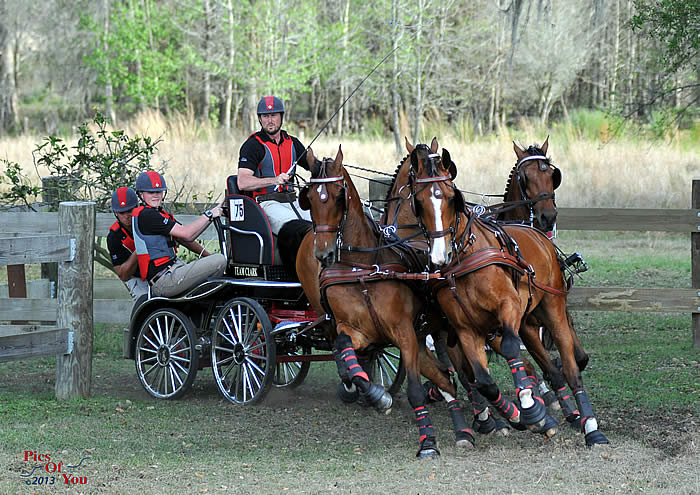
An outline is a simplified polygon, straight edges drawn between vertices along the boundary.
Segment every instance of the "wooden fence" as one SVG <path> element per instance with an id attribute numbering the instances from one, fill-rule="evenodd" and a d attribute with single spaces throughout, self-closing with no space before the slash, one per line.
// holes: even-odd
<path id="1" fill-rule="evenodd" d="M 0 265 L 21 265 L 29 263 L 58 262 L 59 287 L 56 299 L 40 299 L 40 304 L 52 303 L 53 311 L 38 319 L 36 314 L 27 314 L 11 303 L 28 299 L 3 299 L 0 320 L 10 322 L 0 326 L 0 361 L 31 358 L 39 356 L 56 355 L 56 377 L 55 392 L 58 399 L 86 397 L 90 394 L 93 339 L 92 287 L 93 249 L 95 233 L 95 204 L 90 202 L 66 202 L 60 204 L 58 213 L 52 216 L 53 224 L 26 235 L 0 234 Z M 28 323 L 36 320 L 56 322 L 54 327 Z M 23 214 L 11 213 L 21 218 Z M 0 220 L 0 225 L 8 225 Z"/>
<path id="2" fill-rule="evenodd" d="M 691 232 L 691 250 L 692 288 L 574 287 L 568 298 L 568 307 L 573 310 L 691 313 L 693 324 L 693 346 L 700 349 L 700 180 L 694 180 L 692 187 L 692 209 L 560 208 L 557 223 L 558 230 Z M 101 298 L 101 292 L 96 292 L 93 307 L 96 322 L 115 323 L 126 323 L 130 312 L 131 302 L 116 276 L 111 282 L 96 280 L 95 285 L 113 293 L 121 291 L 123 299 Z M 57 301 L 43 298 L 9 299 L 0 298 L 0 314 L 12 314 L 12 319 L 51 321 L 56 318 Z M 16 213 L 0 213 L 0 224 L 3 232 L 48 232 L 55 228 L 58 213 Z M 96 233 L 105 236 L 115 217 L 110 214 L 97 214 Z M 200 237 L 204 239 L 216 239 L 216 232 L 211 227 Z M 196 217 L 184 215 L 177 217 L 186 224 Z M 370 188 L 370 197 L 384 197 Z M 0 316 L 0 320 L 9 319 Z"/>

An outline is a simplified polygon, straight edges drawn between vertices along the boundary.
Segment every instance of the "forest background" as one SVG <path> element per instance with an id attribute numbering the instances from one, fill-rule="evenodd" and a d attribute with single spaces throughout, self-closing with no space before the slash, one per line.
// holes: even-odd
<path id="1" fill-rule="evenodd" d="M 217 197 L 227 175 L 236 171 L 238 149 L 244 138 L 258 127 L 254 109 L 261 95 L 276 94 L 286 102 L 285 127 L 308 144 L 335 112 L 339 110 L 314 147 L 317 155 L 330 156 L 342 143 L 347 162 L 391 173 L 404 152 L 403 139 L 426 142 L 436 135 L 464 171 L 457 182 L 463 189 L 480 193 L 501 193 L 514 159 L 511 140 L 526 146 L 550 137 L 550 153 L 564 174 L 559 206 L 633 206 L 685 208 L 689 205 L 690 181 L 697 170 L 700 145 L 698 44 L 700 39 L 700 4 L 678 0 L 588 0 L 577 2 L 550 0 L 325 0 L 102 0 L 97 2 L 50 0 L 29 4 L 15 0 L 0 0 L 0 161 L 13 164 L 34 183 L 47 171 L 37 164 L 35 151 L 46 135 L 63 137 L 70 147 L 77 139 L 77 127 L 100 111 L 115 129 L 160 140 L 151 166 L 164 169 L 183 197 Z M 379 61 L 386 59 L 343 107 L 339 108 Z M 0 191 L 10 183 L 5 173 Z"/>

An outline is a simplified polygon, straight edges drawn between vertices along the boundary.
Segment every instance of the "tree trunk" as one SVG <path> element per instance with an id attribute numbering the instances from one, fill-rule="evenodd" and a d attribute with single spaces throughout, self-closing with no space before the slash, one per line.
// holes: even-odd
<path id="1" fill-rule="evenodd" d="M 8 20 L 6 0 L 0 0 L 0 132 L 7 130 L 19 129 L 18 102 L 17 98 L 15 66 L 15 58 L 14 47 L 11 41 L 8 25 L 4 23 Z"/>
<path id="2" fill-rule="evenodd" d="M 113 87 L 111 77 L 110 58 L 105 56 L 106 66 L 105 74 L 106 78 L 104 91 L 105 103 L 105 112 L 107 116 L 114 125 L 116 122 L 116 115 L 114 107 L 113 92 Z M 103 0 L 104 19 L 103 48 L 105 54 L 109 54 L 109 49 L 107 41 L 110 31 L 110 0 Z"/>

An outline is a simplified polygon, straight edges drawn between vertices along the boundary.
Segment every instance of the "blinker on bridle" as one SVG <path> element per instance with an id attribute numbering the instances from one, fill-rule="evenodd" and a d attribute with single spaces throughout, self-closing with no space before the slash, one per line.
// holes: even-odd
<path id="1" fill-rule="evenodd" d="M 324 159 L 319 172 L 319 177 L 312 177 L 309 179 L 309 183 L 314 184 L 320 184 L 319 189 L 319 198 L 322 203 L 326 203 L 328 199 L 328 194 L 326 184 L 338 182 L 343 182 L 342 186 L 344 190 L 346 188 L 343 175 L 327 177 L 329 176 L 322 176 L 326 174 L 326 164 L 328 160 Z M 346 208 L 338 225 L 333 226 L 328 224 L 318 225 L 313 221 L 313 231 L 315 235 L 317 232 L 324 233 L 335 233 L 340 231 L 345 219 L 347 212 Z M 338 242 L 342 242 L 339 233 Z"/>

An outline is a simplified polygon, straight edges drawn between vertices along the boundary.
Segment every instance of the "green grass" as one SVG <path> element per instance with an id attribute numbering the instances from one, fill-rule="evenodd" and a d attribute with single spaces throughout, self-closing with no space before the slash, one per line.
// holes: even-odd
<path id="1" fill-rule="evenodd" d="M 54 399 L 55 358 L 0 363 L 0 460 L 7 469 L 0 481 L 0 493 L 14 493 L 22 489 L 20 474 L 30 471 L 20 457 L 26 449 L 50 453 L 54 459 L 72 463 L 89 456 L 86 468 L 75 473 L 89 476 L 89 493 L 196 493 L 232 490 L 242 493 L 320 493 L 334 490 L 340 493 L 376 493 L 398 487 L 404 493 L 422 493 L 472 483 L 488 492 L 500 479 L 509 484 L 507 472 L 483 461 L 490 454 L 515 462 L 527 455 L 533 472 L 550 471 L 560 473 L 541 488 L 563 493 L 575 486 L 579 493 L 601 493 L 617 469 L 620 482 L 637 489 L 670 487 L 679 479 L 687 480 L 678 493 L 692 492 L 693 482 L 692 438 L 697 438 L 696 416 L 700 411 L 700 353 L 692 347 L 691 315 L 597 312 L 574 312 L 575 326 L 591 360 L 582 377 L 603 430 L 613 443 L 613 463 L 583 448 L 581 435 L 566 427 L 550 443 L 524 432 L 507 439 L 478 437 L 477 455 L 457 453 L 450 444 L 450 418 L 442 405 L 429 406 L 444 456 L 436 463 L 415 463 L 416 432 L 414 415 L 405 397 L 398 399 L 389 417 L 341 403 L 335 398 L 336 372 L 334 363 L 314 363 L 305 382 L 297 390 L 273 390 L 259 406 L 234 407 L 221 399 L 209 369 L 200 370 L 192 390 L 178 401 L 152 400 L 140 387 L 133 362 L 121 358 L 122 325 L 96 325 L 91 398 L 61 402 Z M 689 286 L 689 239 L 685 236 L 668 236 L 563 232 L 557 242 L 566 252 L 581 251 L 592 267 L 577 285 Z M 494 357 L 489 366 L 503 393 L 512 397 L 513 387 L 506 363 Z M 572 465 L 571 473 L 560 471 L 561 465 Z M 441 483 L 431 485 L 436 472 Z"/>

